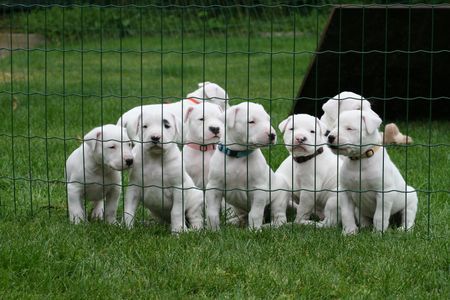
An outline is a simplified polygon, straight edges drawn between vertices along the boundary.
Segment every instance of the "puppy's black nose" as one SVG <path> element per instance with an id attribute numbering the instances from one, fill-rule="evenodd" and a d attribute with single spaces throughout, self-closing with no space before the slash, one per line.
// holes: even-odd
<path id="1" fill-rule="evenodd" d="M 269 135 L 269 139 L 270 141 L 274 141 L 276 137 L 277 136 L 273 133 L 270 133 Z"/>
<path id="2" fill-rule="evenodd" d="M 151 140 L 154 142 L 158 142 L 160 140 L 160 136 L 151 136 Z"/>
<path id="3" fill-rule="evenodd" d="M 209 127 L 209 129 L 212 133 L 217 134 L 220 132 L 220 128 L 218 127 Z"/>
<path id="4" fill-rule="evenodd" d="M 126 159 L 125 161 L 127 166 L 131 166 L 133 163 L 133 159 Z"/>
<path id="5" fill-rule="evenodd" d="M 329 143 L 333 143 L 335 139 L 335 136 L 331 135 L 328 135 L 328 141 Z"/>

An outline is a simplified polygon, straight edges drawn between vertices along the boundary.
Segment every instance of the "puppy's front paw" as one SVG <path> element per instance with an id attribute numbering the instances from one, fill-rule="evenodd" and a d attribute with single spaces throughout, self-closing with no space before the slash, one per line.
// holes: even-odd
<path id="1" fill-rule="evenodd" d="M 184 232 L 188 232 L 189 230 L 186 225 L 184 225 L 180 227 L 173 227 L 171 230 L 172 234 L 177 235 Z"/>
<path id="2" fill-rule="evenodd" d="M 375 233 L 376 232 L 385 232 L 387 230 L 389 223 L 389 221 L 385 219 L 383 220 L 380 218 L 374 218 L 373 223 Z"/>
<path id="3" fill-rule="evenodd" d="M 405 232 L 407 233 L 412 232 L 414 227 L 412 225 L 410 228 L 406 228 L 403 224 L 403 226 L 397 227 L 397 231 L 401 232 Z"/>
<path id="4" fill-rule="evenodd" d="M 355 227 L 344 227 L 343 230 L 342 234 L 345 236 L 349 236 L 356 235 L 358 232 L 358 227 L 354 226 Z"/>

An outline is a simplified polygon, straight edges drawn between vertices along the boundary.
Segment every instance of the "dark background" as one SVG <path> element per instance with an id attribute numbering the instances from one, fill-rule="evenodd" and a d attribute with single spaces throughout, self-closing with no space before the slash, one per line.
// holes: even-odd
<path id="1" fill-rule="evenodd" d="M 374 110 L 387 120 L 422 119 L 449 119 L 450 89 L 450 8 L 414 7 L 399 7 L 339 7 L 334 9 L 315 58 L 298 92 L 295 112 L 309 113 L 314 115 L 321 114 L 321 105 L 330 98 L 342 91 L 351 91 L 361 95 L 371 101 Z"/>

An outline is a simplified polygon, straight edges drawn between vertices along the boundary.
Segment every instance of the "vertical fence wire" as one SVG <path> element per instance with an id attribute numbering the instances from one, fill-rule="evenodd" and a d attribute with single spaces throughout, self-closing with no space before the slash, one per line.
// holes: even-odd
<path id="1" fill-rule="evenodd" d="M 13 27 L 12 18 L 10 18 L 9 31 L 10 58 L 10 97 L 11 129 L 11 159 L 12 159 L 11 163 L 12 173 L 13 195 L 14 210 L 14 214 L 17 214 L 16 191 L 16 179 L 15 154 L 15 150 L 14 143 L 15 145 L 14 132 L 14 83 L 13 60 L 13 37 L 12 39 L 13 31 Z M 14 15 L 14 12 L 11 13 Z"/>
<path id="2" fill-rule="evenodd" d="M 433 67 L 434 59 L 433 61 L 434 39 L 434 23 L 435 25 L 434 19 L 435 15 L 434 6 L 431 6 L 431 27 L 430 60 L 430 71 L 429 75 L 430 77 L 429 100 L 429 106 L 428 129 L 428 151 L 427 155 L 428 161 L 427 187 L 427 236 L 430 237 L 431 235 L 431 197 L 432 193 L 431 182 L 431 169 L 432 171 L 431 165 L 432 161 L 431 156 L 432 134 L 432 112 L 433 90 Z"/>
<path id="3" fill-rule="evenodd" d="M 66 12 L 66 8 L 64 5 L 62 8 L 62 31 L 61 35 L 62 45 L 62 76 L 63 110 L 63 135 L 64 157 L 64 162 L 67 162 L 67 118 L 67 107 L 66 74 L 66 46 L 65 41 L 66 43 L 65 32 L 66 18 L 65 14 Z M 65 187 L 65 200 L 68 206 L 69 197 L 68 190 L 68 185 L 66 182 Z M 65 181 L 68 182 L 67 168 L 65 165 L 64 170 Z M 66 217 L 70 219 L 69 212 L 69 208 L 66 211 Z M 27 14 L 27 23 L 28 25 L 29 14 Z M 29 60 L 27 60 L 28 68 L 29 70 Z"/>
<path id="4" fill-rule="evenodd" d="M 26 49 L 27 49 L 26 53 L 27 57 L 27 88 L 26 86 L 27 94 L 27 119 L 28 151 L 28 169 L 29 189 L 30 211 L 30 215 L 33 216 L 33 210 L 34 212 L 33 203 L 33 178 L 31 150 L 31 123 L 30 100 L 30 52 L 29 29 L 29 11 L 26 14 L 26 27 L 27 45 Z M 65 140 L 65 134 L 64 137 Z"/>

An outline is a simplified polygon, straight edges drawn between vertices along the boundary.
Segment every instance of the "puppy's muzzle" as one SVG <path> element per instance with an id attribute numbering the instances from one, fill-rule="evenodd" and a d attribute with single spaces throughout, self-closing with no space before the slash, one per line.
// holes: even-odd
<path id="1" fill-rule="evenodd" d="M 151 141 L 155 144 L 159 142 L 160 140 L 160 136 L 151 136 Z"/>
<path id="2" fill-rule="evenodd" d="M 301 137 L 303 138 L 296 138 L 297 142 L 300 144 L 304 143 L 308 140 L 307 139 L 306 137 Z"/>
<path id="3" fill-rule="evenodd" d="M 133 159 L 126 159 L 125 162 L 128 168 L 129 167 L 133 164 Z"/>
<path id="4" fill-rule="evenodd" d="M 335 141 L 336 137 L 332 135 L 329 135 L 328 138 L 328 143 L 331 144 Z"/>
<path id="5" fill-rule="evenodd" d="M 276 135 L 273 133 L 271 133 L 267 136 L 269 136 L 269 140 L 270 142 L 274 142 L 276 138 Z"/>
<path id="6" fill-rule="evenodd" d="M 216 135 L 219 134 L 220 130 L 220 128 L 218 127 L 211 127 L 213 126 L 209 127 L 209 129 L 212 133 Z"/>

